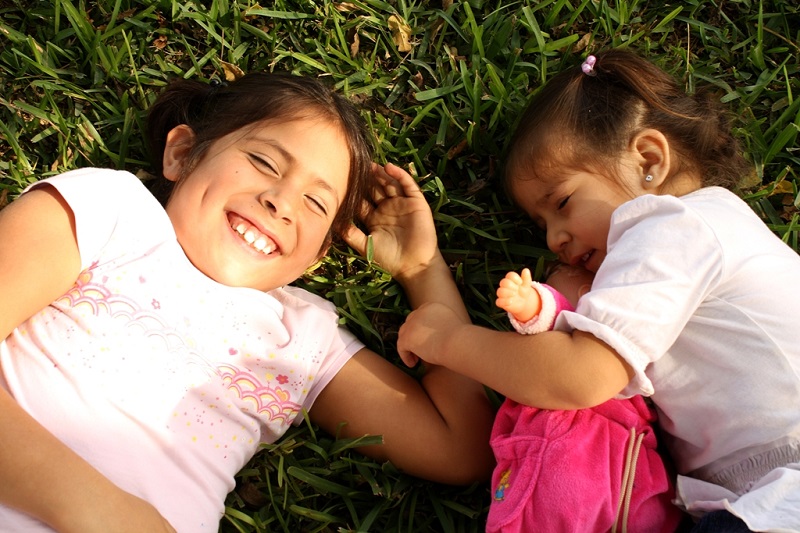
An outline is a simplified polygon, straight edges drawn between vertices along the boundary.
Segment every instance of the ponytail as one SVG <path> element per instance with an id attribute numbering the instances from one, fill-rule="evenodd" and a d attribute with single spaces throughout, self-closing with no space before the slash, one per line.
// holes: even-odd
<path id="1" fill-rule="evenodd" d="M 740 153 L 739 142 L 732 136 L 730 117 L 717 98 L 710 93 L 702 91 L 689 96 L 669 74 L 634 53 L 616 49 L 597 54 L 588 74 L 580 67 L 575 67 L 558 74 L 532 98 L 511 141 L 506 176 L 524 169 L 526 174 L 544 177 L 541 168 L 552 169 L 562 165 L 603 167 L 612 163 L 638 131 L 649 128 L 658 130 L 666 136 L 684 169 L 692 169 L 703 181 L 703 186 L 718 185 L 733 189 L 750 170 L 750 166 Z M 537 161 L 534 168 L 530 161 Z"/>

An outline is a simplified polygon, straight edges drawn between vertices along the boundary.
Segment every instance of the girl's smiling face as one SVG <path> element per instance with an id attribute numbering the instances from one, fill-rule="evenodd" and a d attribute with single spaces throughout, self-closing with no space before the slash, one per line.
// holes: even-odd
<path id="1" fill-rule="evenodd" d="M 294 281 L 325 252 L 331 224 L 347 192 L 350 163 L 350 153 L 344 136 L 337 126 L 325 121 L 309 118 L 299 118 L 293 120 L 259 123 L 250 128 L 234 132 L 214 142 L 194 169 L 184 178 L 182 172 L 195 136 L 187 125 L 179 126 L 170 132 L 164 156 L 164 177 L 177 182 L 166 209 L 175 229 L 178 241 L 191 262 L 207 276 L 222 284 L 268 291 Z"/>

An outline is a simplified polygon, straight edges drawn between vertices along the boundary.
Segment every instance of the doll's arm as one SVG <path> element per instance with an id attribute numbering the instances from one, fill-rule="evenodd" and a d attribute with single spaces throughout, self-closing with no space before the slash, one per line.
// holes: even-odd
<path id="1" fill-rule="evenodd" d="M 523 269 L 521 276 L 511 271 L 501 282 L 497 292 L 497 305 L 508 312 L 510 321 L 516 331 L 523 334 L 535 334 L 551 330 L 559 313 L 563 310 L 573 310 L 572 306 L 564 295 L 549 285 L 532 281 L 529 269 Z"/>

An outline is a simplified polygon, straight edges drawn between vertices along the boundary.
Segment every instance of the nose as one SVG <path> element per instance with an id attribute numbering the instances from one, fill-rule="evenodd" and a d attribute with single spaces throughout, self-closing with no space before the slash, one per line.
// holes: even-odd
<path id="1" fill-rule="evenodd" d="M 570 240 L 570 234 L 562 228 L 555 226 L 548 226 L 546 237 L 547 245 L 550 250 L 560 256 L 565 250 L 566 245 Z"/>
<path id="2" fill-rule="evenodd" d="M 259 202 L 273 217 L 281 219 L 286 223 L 292 223 L 294 220 L 295 207 L 290 192 L 284 187 L 282 187 L 277 184 L 273 184 L 273 186 L 263 192 L 259 196 Z"/>

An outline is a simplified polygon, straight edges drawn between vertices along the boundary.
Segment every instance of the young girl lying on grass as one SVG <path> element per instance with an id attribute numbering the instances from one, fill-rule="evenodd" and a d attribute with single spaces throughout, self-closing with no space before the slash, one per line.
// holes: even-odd
<path id="1" fill-rule="evenodd" d="M 368 238 L 349 221 L 361 214 L 374 242 L 374 258 L 402 284 L 413 307 L 436 301 L 468 319 L 447 266 L 440 254 L 428 204 L 413 179 L 397 166 L 373 167 L 367 133 L 354 106 L 312 79 L 276 74 L 250 74 L 222 88 L 185 80 L 170 85 L 150 110 L 148 133 L 157 173 L 173 186 L 164 209 L 136 177 L 126 172 L 92 168 L 73 171 L 37 183 L 0 213 L 0 339 L 0 529 L 4 531 L 125 532 L 216 531 L 235 475 L 264 442 L 274 442 L 308 409 L 312 421 L 342 437 L 383 434 L 385 444 L 364 449 L 372 458 L 389 459 L 406 472 L 447 483 L 465 483 L 488 477 L 492 463 L 488 442 L 492 413 L 482 386 L 445 368 L 432 366 L 420 383 L 369 350 L 339 325 L 333 305 L 289 284 L 324 254 L 337 232 L 363 253 Z"/>
<path id="2" fill-rule="evenodd" d="M 517 203 L 546 234 L 547 245 L 566 264 L 583 266 L 596 274 L 591 290 L 581 298 L 574 312 L 562 311 L 553 330 L 529 336 L 470 325 L 448 306 L 430 302 L 411 313 L 400 330 L 398 349 L 406 362 L 413 365 L 419 358 L 469 375 L 521 404 L 544 409 L 580 409 L 599 405 L 615 397 L 650 396 L 678 471 L 676 489 L 679 504 L 698 518 L 697 531 L 800 531 L 800 283 L 800 257 L 776 237 L 741 199 L 721 185 L 732 189 L 748 170 L 717 101 L 704 95 L 687 95 L 670 75 L 631 52 L 612 49 L 552 78 L 532 99 L 512 139 L 506 169 L 507 188 Z"/>

